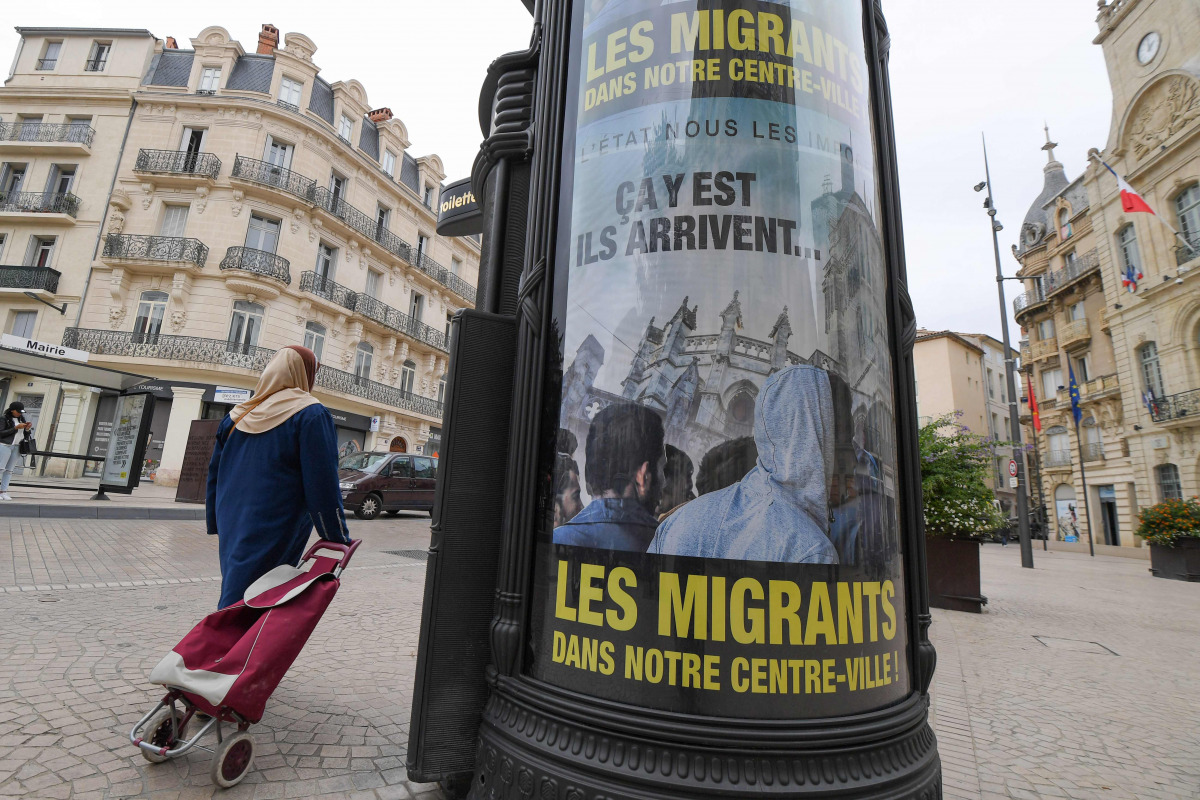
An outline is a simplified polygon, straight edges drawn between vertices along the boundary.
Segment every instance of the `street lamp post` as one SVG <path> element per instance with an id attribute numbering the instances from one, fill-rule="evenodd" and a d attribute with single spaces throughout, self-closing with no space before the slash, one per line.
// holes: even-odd
<path id="1" fill-rule="evenodd" d="M 993 199 L 985 139 L 984 142 L 985 181 L 975 186 L 975 191 L 988 190 L 983 204 L 988 214 L 992 233 L 1006 377 L 1013 458 L 1017 465 L 1017 479 L 1016 494 L 1019 538 L 1022 567 L 1033 568 L 1033 555 L 1028 516 L 1024 460 L 1021 450 L 1021 436 L 1015 378 L 1015 366 L 1010 342 L 1004 285 L 998 241 L 998 233 L 1003 227 L 996 218 L 997 211 Z"/>

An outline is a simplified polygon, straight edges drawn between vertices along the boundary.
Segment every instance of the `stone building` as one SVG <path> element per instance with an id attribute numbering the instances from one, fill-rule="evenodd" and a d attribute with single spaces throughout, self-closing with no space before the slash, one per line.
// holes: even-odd
<path id="1" fill-rule="evenodd" d="M 1021 349 L 1040 408 L 1042 430 L 1037 442 L 1048 509 L 1061 534 L 1075 515 L 1079 532 L 1084 533 L 1090 512 L 1095 542 L 1127 546 L 1141 545 L 1134 535 L 1139 509 L 1167 498 L 1200 492 L 1196 435 L 1200 425 L 1200 283 L 1200 174 L 1200 79 L 1194 56 L 1200 49 L 1200 8 L 1182 0 L 1114 0 L 1099 5 L 1097 44 L 1103 49 L 1113 96 L 1112 124 L 1103 151 L 1092 150 L 1085 173 L 1069 182 L 1048 141 L 1045 189 L 1028 211 L 1015 252 L 1028 290 L 1014 304 L 1015 317 L 1028 336 Z M 1101 162 L 1128 180 L 1158 215 L 1123 212 L 1116 180 Z M 1078 442 L 1067 389 L 1071 367 L 1080 388 L 1082 420 Z M 1081 448 L 1089 489 L 1085 505 L 1079 466 Z M 1135 292 L 1124 281 L 1141 273 Z"/>
<path id="2" fill-rule="evenodd" d="M 57 264 L 78 304 L 57 333 L 63 344 L 90 353 L 91 363 L 154 377 L 157 400 L 146 469 L 161 483 L 175 482 L 192 419 L 220 417 L 248 390 L 275 349 L 294 342 L 314 348 L 322 363 L 314 393 L 333 412 L 343 447 L 437 451 L 451 314 L 474 303 L 479 251 L 477 240 L 435 235 L 437 196 L 445 175 L 437 155 L 413 157 L 405 125 L 387 108 L 372 107 L 358 80 L 328 81 L 313 61 L 317 46 L 306 36 L 263 25 L 255 50 L 248 52 L 221 27 L 205 28 L 184 48 L 141 32 L 138 52 L 106 31 L 62 35 L 64 53 L 85 46 L 75 38 L 112 38 L 111 57 L 130 61 L 123 80 L 124 118 L 104 131 L 102 147 L 115 149 L 102 189 L 82 205 L 94 216 L 91 248 Z M 60 415 L 56 449 L 79 453 L 98 447 L 96 420 L 105 418 L 105 397 L 86 392 Z M 0 94 L 0 116 L 26 113 L 14 88 L 39 82 L 39 59 L 57 33 L 25 28 L 14 74 Z M 110 80 L 100 73 L 69 89 L 56 102 L 62 115 L 68 97 Z M 50 339 L 49 327 L 36 337 Z"/>
<path id="3" fill-rule="evenodd" d="M 977 435 L 999 441 L 1011 440 L 1010 423 L 1003 343 L 985 334 L 918 330 L 913 355 L 916 381 L 919 423 L 923 425 L 942 415 L 955 414 L 957 423 L 968 428 Z M 1012 455 L 1010 448 L 997 448 L 988 472 L 988 486 L 994 493 L 1003 513 L 1010 516 L 1014 513 L 1015 491 L 1008 486 L 1007 464 Z M 1015 358 L 1019 355 L 1014 349 L 1010 355 Z"/>

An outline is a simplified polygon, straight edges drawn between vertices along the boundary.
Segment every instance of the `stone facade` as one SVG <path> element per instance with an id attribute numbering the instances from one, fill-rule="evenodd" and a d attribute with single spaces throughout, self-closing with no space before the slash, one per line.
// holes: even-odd
<path id="1" fill-rule="evenodd" d="M 1053 532 L 1070 528 L 1073 506 L 1079 533 L 1085 534 L 1090 511 L 1095 543 L 1140 546 L 1134 534 L 1140 509 L 1169 497 L 1200 492 L 1196 435 L 1200 416 L 1200 302 L 1196 295 L 1200 274 L 1200 190 L 1200 83 L 1193 57 L 1200 48 L 1200 12 L 1193 4 L 1176 0 L 1114 0 L 1099 7 L 1097 44 L 1103 48 L 1113 95 L 1112 123 L 1104 151 L 1092 150 L 1085 173 L 1067 184 L 1048 141 L 1047 189 L 1027 215 L 1015 253 L 1028 290 L 1015 304 L 1016 317 L 1029 338 L 1022 345 L 1025 366 L 1032 378 L 1043 426 L 1037 442 L 1046 502 Z M 1123 212 L 1117 182 L 1103 162 L 1127 180 L 1158 215 Z M 1081 395 L 1082 443 L 1077 440 L 1068 389 L 1069 365 L 1074 368 Z M 1081 450 L 1089 491 L 1084 504 L 1079 466 Z M 1063 260 L 1072 250 L 1078 254 L 1073 265 Z"/>
<path id="2" fill-rule="evenodd" d="M 104 131 L 102 147 L 114 150 L 111 160 L 94 167 L 108 172 L 85 206 L 94 217 L 88 248 L 69 261 L 70 288 L 83 305 L 68 312 L 66 329 L 38 331 L 38 336 L 91 352 L 92 363 L 155 377 L 171 404 L 169 422 L 157 432 L 162 462 L 155 465 L 157 481 L 169 484 L 176 480 L 191 419 L 225 413 L 213 387 L 251 388 L 270 354 L 286 344 L 305 344 L 316 350 L 323 365 L 314 393 L 354 430 L 345 437 L 368 449 L 436 449 L 452 313 L 474 305 L 480 247 L 474 238 L 443 238 L 435 234 L 437 197 L 444 175 L 440 158 L 410 156 L 407 128 L 388 108 L 373 108 L 358 80 L 326 82 L 313 60 L 317 47 L 308 37 L 264 26 L 255 52 L 248 52 L 220 26 L 201 30 L 186 51 L 146 36 L 130 80 L 109 89 L 124 100 L 121 122 Z M 38 79 L 31 54 L 43 49 L 48 36 L 28 28 L 13 80 L 0 93 L 0 114 L 27 101 L 15 89 Z M 89 409 L 82 409 L 68 443 L 64 429 L 58 449 L 86 448 Z M 380 417 L 376 433 L 364 430 L 370 417 Z M 107 82 L 89 74 L 87 86 Z"/>

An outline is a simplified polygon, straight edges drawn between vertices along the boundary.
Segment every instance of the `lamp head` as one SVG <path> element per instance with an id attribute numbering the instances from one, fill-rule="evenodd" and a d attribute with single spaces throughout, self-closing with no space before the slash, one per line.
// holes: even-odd
<path id="1" fill-rule="evenodd" d="M 986 186 L 988 182 L 984 181 L 977 184 L 973 187 L 975 192 L 981 192 Z"/>
<path id="2" fill-rule="evenodd" d="M 1003 225 L 999 221 L 995 221 L 993 225 L 994 231 L 999 232 L 1003 230 Z"/>

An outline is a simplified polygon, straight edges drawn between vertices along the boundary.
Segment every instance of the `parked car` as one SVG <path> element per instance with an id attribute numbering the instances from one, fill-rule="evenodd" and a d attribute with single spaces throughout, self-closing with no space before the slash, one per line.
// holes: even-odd
<path id="1" fill-rule="evenodd" d="M 339 479 L 344 508 L 360 519 L 371 520 L 383 512 L 393 516 L 403 510 L 432 511 L 436 481 L 437 458 L 404 453 L 376 452 L 360 452 L 343 457 L 339 462 Z"/>

